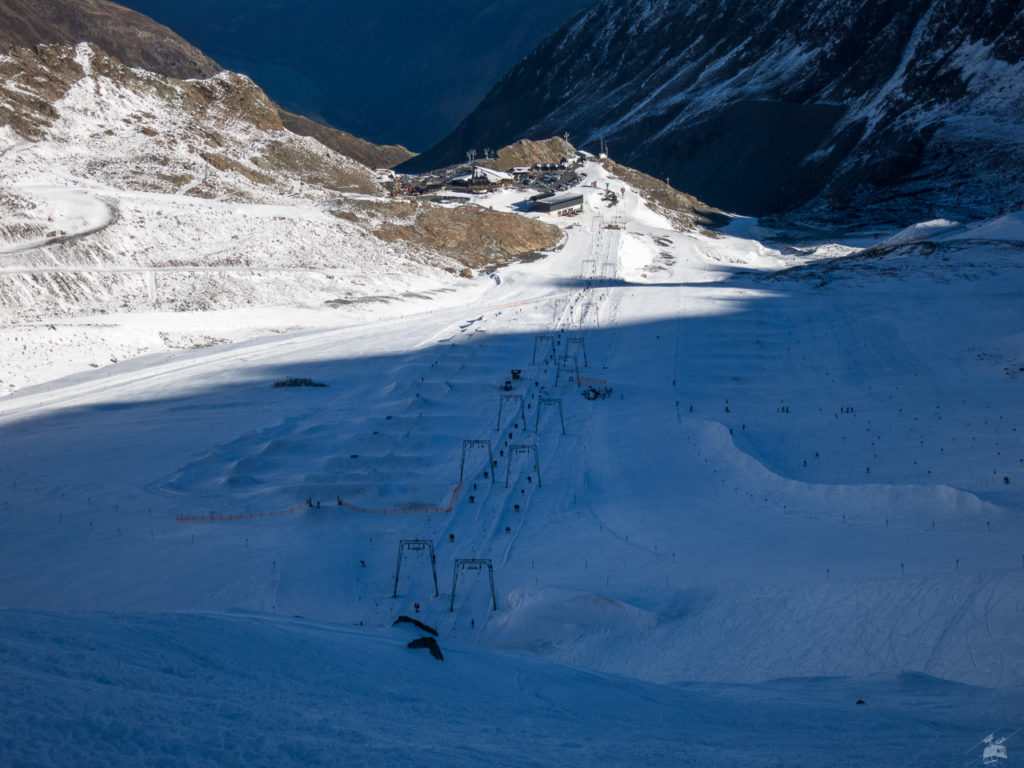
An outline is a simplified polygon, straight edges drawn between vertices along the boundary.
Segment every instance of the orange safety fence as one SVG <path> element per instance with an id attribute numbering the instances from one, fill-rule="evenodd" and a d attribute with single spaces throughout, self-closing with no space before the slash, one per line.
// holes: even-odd
<path id="1" fill-rule="evenodd" d="M 287 515 L 293 514 L 309 508 L 313 505 L 309 503 L 302 503 L 304 504 L 282 511 L 250 513 L 226 514 L 194 515 L 177 515 L 178 522 L 210 522 L 244 520 Z"/>
<path id="2" fill-rule="evenodd" d="M 579 376 L 578 375 L 577 380 L 580 386 L 594 386 L 603 385 L 607 383 L 605 379 L 597 378 L 591 378 Z"/>
<path id="3" fill-rule="evenodd" d="M 378 514 L 447 514 L 453 509 L 458 494 L 464 483 L 460 482 L 451 493 L 447 507 L 423 508 L 387 509 L 366 509 L 338 498 L 338 506 L 345 507 L 361 513 Z"/>

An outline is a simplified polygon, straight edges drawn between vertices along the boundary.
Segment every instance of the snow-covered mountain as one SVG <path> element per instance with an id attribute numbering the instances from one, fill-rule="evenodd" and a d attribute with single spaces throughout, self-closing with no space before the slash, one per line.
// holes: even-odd
<path id="1" fill-rule="evenodd" d="M 405 167 L 422 169 L 462 155 L 469 147 L 500 146 L 520 137 L 539 138 L 568 131 L 575 144 L 596 150 L 602 136 L 617 159 L 659 177 L 719 207 L 757 215 L 796 210 L 912 221 L 937 215 L 982 216 L 1018 206 L 1024 198 L 1024 8 L 1017 0 L 995 0 L 981 4 L 967 0 L 758 0 L 743 1 L 606 0 L 553 35 L 509 73 L 451 135 Z"/>
<path id="2" fill-rule="evenodd" d="M 127 66 L 90 44 L 13 49 L 0 57 L 0 235 L 0 384 L 5 392 L 59 373 L 108 364 L 145 352 L 241 338 L 318 320 L 271 313 L 236 315 L 250 306 L 303 307 L 329 316 L 331 306 L 374 303 L 376 313 L 402 312 L 403 297 L 442 298 L 466 267 L 479 268 L 558 244 L 558 229 L 518 216 L 469 205 L 459 209 L 387 200 L 370 169 L 308 137 L 287 131 L 276 107 L 247 77 L 228 72 L 197 80 L 176 80 Z M 160 318 L 130 327 L 97 317 L 116 311 L 160 314 Z M 468 244 L 454 235 L 469 227 L 486 233 Z M 431 237 L 421 237 L 415 226 L 425 216 L 432 221 Z M 216 322 L 191 310 L 233 311 Z"/>
<path id="3" fill-rule="evenodd" d="M 73 46 L 83 41 L 91 42 L 124 64 L 169 77 L 180 78 L 209 77 L 223 71 L 223 67 L 168 28 L 139 13 L 107 0 L 0 0 L 0 53 L 8 48 L 31 47 L 42 44 L 61 44 Z M 294 133 L 313 137 L 330 148 L 373 168 L 390 167 L 411 157 L 413 153 L 400 146 L 379 146 L 342 131 L 336 130 L 275 106 L 282 122 Z"/>

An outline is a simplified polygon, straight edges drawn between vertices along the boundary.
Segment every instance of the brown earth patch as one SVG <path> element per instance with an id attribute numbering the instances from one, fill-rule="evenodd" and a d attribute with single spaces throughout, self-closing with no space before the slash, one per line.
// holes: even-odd
<path id="1" fill-rule="evenodd" d="M 540 258 L 540 252 L 554 248 L 561 242 L 563 234 L 558 227 L 512 213 L 499 212 L 474 205 L 467 205 L 451 208 L 425 203 L 415 203 L 406 221 L 386 223 L 373 233 L 386 243 L 401 240 L 439 252 L 466 267 L 478 270 L 485 270 L 516 261 L 525 261 Z"/>
<path id="2" fill-rule="evenodd" d="M 310 152 L 307 148 L 284 141 L 274 141 L 269 144 L 254 162 L 262 169 L 272 172 L 285 171 L 301 177 L 305 183 L 341 192 L 353 192 L 370 195 L 380 194 L 380 189 L 373 180 L 372 175 L 364 167 L 356 166 L 342 154 L 328 150 L 320 152 Z"/>
<path id="3" fill-rule="evenodd" d="M 26 139 L 37 139 L 42 137 L 43 132 L 58 116 L 53 104 L 64 96 L 70 88 L 84 76 L 84 72 L 74 58 L 74 49 L 64 46 L 38 46 L 31 49 L 20 48 L 11 50 L 6 57 L 0 57 L 0 126 L 8 125 L 20 136 Z"/>

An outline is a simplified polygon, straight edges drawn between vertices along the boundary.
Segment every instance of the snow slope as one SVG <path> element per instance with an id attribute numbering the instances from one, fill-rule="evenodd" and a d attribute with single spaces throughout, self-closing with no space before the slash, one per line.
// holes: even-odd
<path id="1" fill-rule="evenodd" d="M 675 232 L 632 191 L 590 163 L 584 215 L 563 222 L 568 242 L 557 254 L 471 281 L 441 305 L 405 315 L 143 357 L 17 391 L 0 405 L 0 605 L 12 609 L 3 627 L 4 715 L 19 727 L 0 747 L 9 762 L 32 759 L 48 738 L 83 761 L 275 764 L 493 762 L 505 764 L 878 765 L 957 765 L 986 732 L 1019 727 L 1024 716 L 1022 473 L 1024 469 L 1024 347 L 1019 215 L 981 226 L 931 228 L 871 249 L 768 245 L 734 236 Z M 417 604 L 448 656 L 443 664 L 397 645 L 409 637 L 389 625 Z M 430 540 L 436 549 L 438 594 L 425 551 L 406 552 L 395 584 L 399 541 Z M 457 558 L 490 559 L 498 609 L 492 611 L 487 570 L 463 570 L 451 594 Z M 271 387 L 287 377 L 310 378 L 326 387 Z M 576 377 L 610 396 L 585 400 Z M 622 194 L 614 209 L 601 196 L 606 182 Z M 68 764 L 58 750 L 38 762 Z"/>
<path id="2" fill-rule="evenodd" d="M 461 643 L 445 644 L 443 664 L 404 645 L 418 635 L 404 630 L 359 630 L 295 619 L 249 615 L 29 614 L 10 612 L 1 626 L 5 731 L 0 750 L 6 765 L 374 766 L 499 764 L 509 766 L 586 765 L 761 766 L 766 764 L 855 766 L 901 753 L 907 766 L 962 765 L 948 756 L 960 756 L 1001 717 L 1011 700 L 1004 692 L 979 690 L 914 675 L 868 681 L 828 680 L 782 681 L 756 686 L 664 686 L 585 672 L 491 652 Z"/>

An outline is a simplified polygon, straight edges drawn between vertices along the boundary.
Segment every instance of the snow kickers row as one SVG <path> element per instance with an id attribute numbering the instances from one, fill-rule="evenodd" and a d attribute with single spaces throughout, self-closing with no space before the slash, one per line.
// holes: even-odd
<path id="1" fill-rule="evenodd" d="M 177 522 L 211 522 L 249 520 L 294 514 L 313 507 L 313 502 L 308 500 L 300 505 L 283 511 L 229 514 L 191 515 L 177 515 Z M 462 486 L 461 482 L 452 490 L 447 507 L 374 510 L 362 508 L 338 498 L 337 506 L 345 507 L 361 513 L 378 514 L 447 514 L 452 510 Z"/>

